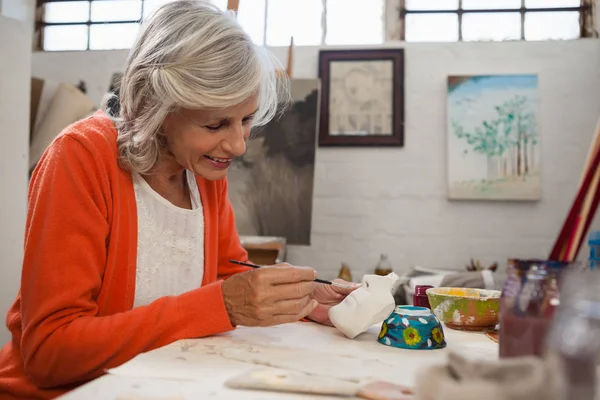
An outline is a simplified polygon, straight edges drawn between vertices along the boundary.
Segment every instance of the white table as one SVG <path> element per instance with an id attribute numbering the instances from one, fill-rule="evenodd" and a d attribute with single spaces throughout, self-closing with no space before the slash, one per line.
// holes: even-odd
<path id="1" fill-rule="evenodd" d="M 306 322 L 300 322 L 268 328 L 254 328 L 240 327 L 229 333 L 207 338 L 180 341 L 137 357 L 103 376 L 63 396 L 63 400 L 81 399 L 126 400 L 174 400 L 214 398 L 255 399 L 306 399 L 315 397 L 285 393 L 229 389 L 223 385 L 226 380 L 240 373 L 266 366 L 283 368 L 360 381 L 368 381 L 374 378 L 388 380 L 398 384 L 412 386 L 416 373 L 426 366 L 445 362 L 448 351 L 452 350 L 473 359 L 498 360 L 498 345 L 482 333 L 462 332 L 444 327 L 448 347 L 438 350 L 405 350 L 382 345 L 376 341 L 380 326 L 374 326 L 367 332 L 352 340 L 346 338 L 337 329 Z M 250 358 L 264 365 L 258 365 L 250 362 Z M 324 396 L 318 399 L 328 399 Z"/>

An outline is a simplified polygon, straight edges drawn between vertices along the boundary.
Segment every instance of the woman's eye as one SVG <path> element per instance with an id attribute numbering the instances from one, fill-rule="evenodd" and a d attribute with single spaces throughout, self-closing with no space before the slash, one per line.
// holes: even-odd
<path id="1" fill-rule="evenodd" d="M 222 124 L 215 126 L 205 126 L 208 130 L 215 131 L 219 130 L 222 126 Z"/>
<path id="2" fill-rule="evenodd" d="M 243 122 L 245 124 L 251 122 L 254 118 L 254 116 L 250 116 L 245 118 L 244 117 Z"/>

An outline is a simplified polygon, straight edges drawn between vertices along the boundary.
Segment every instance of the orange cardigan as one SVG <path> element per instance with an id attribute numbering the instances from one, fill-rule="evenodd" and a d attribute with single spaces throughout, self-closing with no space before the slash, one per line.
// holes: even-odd
<path id="1" fill-rule="evenodd" d="M 35 170 L 30 183 L 24 259 L 20 291 L 7 316 L 7 325 L 12 334 L 12 340 L 0 350 L 0 399 L 27 398 L 53 398 L 85 382 L 102 375 L 105 369 L 118 366 L 139 354 L 181 339 L 207 336 L 232 330 L 222 295 L 221 280 L 247 269 L 229 264 L 229 258 L 247 261 L 247 253 L 241 246 L 236 230 L 233 211 L 227 196 L 227 182 L 197 179 L 203 205 L 205 226 L 205 269 L 202 287 L 181 295 L 161 298 L 151 304 L 133 309 L 136 270 L 137 230 L 136 203 L 131 174 L 120 168 L 117 161 L 116 130 L 108 117 L 100 112 L 65 129 L 47 150 Z"/>

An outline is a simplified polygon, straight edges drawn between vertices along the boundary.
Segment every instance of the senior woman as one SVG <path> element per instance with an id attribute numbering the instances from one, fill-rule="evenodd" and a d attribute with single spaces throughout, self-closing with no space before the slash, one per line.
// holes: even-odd
<path id="1" fill-rule="evenodd" d="M 247 254 L 240 244 L 227 191 L 226 172 L 234 157 L 243 155 L 252 126 L 264 124 L 276 115 L 278 95 L 274 60 L 265 49 L 255 46 L 231 16 L 202 1 L 184 0 L 163 5 L 144 26 L 127 59 L 119 95 L 119 117 L 110 117 L 107 108 L 65 129 L 46 151 L 31 178 L 21 289 L 6 319 L 13 338 L 0 352 L 0 398 L 53 398 L 140 354 L 180 339 L 202 337 L 229 331 L 238 325 L 265 326 L 297 321 L 305 317 L 327 325 L 327 308 L 340 302 L 351 291 L 313 283 L 316 273 L 312 268 L 284 265 L 250 271 L 230 264 L 229 259 L 247 260 Z"/>

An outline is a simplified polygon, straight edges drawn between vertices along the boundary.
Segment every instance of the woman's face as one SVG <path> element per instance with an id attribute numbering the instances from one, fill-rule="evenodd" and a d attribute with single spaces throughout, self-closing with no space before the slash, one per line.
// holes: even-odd
<path id="1" fill-rule="evenodd" d="M 168 116 L 163 125 L 163 130 L 167 143 L 169 159 L 174 165 L 188 169 L 208 180 L 216 180 L 224 178 L 233 158 L 243 155 L 246 150 L 246 141 L 250 134 L 251 123 L 258 106 L 258 97 L 253 97 L 236 106 L 224 109 L 181 110 Z"/>

